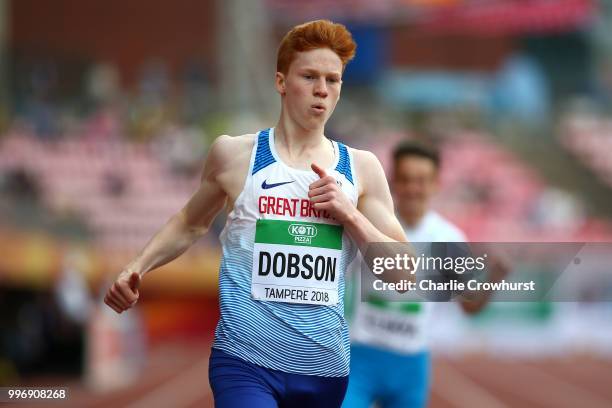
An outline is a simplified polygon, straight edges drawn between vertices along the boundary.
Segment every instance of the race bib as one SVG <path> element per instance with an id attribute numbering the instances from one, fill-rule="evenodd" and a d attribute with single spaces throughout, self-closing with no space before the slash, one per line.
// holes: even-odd
<path id="1" fill-rule="evenodd" d="M 418 302 L 394 302 L 371 296 L 359 306 L 359 312 L 355 316 L 353 329 L 356 338 L 363 342 L 380 346 L 400 352 L 412 351 L 424 347 L 425 343 L 424 322 L 425 316 L 424 309 L 426 304 Z"/>
<path id="2" fill-rule="evenodd" d="M 391 302 L 386 300 L 374 298 L 370 298 L 368 301 L 361 305 L 360 322 L 362 326 L 376 337 L 401 336 L 405 339 L 415 337 L 419 334 L 419 320 L 421 317 L 422 303 L 417 303 Z"/>
<path id="3" fill-rule="evenodd" d="M 343 227 L 339 225 L 278 220 L 269 220 L 259 219 L 256 224 L 251 291 L 253 298 L 259 300 L 306 304 L 327 305 L 334 305 L 338 303 L 338 285 L 340 270 L 340 260 L 342 252 L 342 241 Z"/>

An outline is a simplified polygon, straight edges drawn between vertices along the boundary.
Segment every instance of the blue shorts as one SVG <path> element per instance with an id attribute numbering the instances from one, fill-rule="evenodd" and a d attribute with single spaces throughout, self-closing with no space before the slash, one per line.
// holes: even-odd
<path id="1" fill-rule="evenodd" d="M 216 348 L 212 348 L 209 366 L 209 379 L 215 402 L 215 407 L 222 408 L 247 407 L 251 408 L 288 407 L 322 407 L 337 408 L 341 406 L 347 389 L 348 377 L 327 377 L 292 374 L 259 366 L 242 360 Z"/>
<path id="2" fill-rule="evenodd" d="M 430 357 L 429 352 L 425 351 L 409 355 L 401 354 L 363 345 L 351 345 L 351 365 L 349 385 L 343 408 L 369 408 L 375 400 L 380 408 L 418 408 L 425 407 L 427 403 L 430 383 Z"/>

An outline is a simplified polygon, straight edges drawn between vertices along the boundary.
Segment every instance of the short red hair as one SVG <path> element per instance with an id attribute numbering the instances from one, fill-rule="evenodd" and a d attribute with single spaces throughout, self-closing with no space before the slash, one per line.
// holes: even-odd
<path id="1" fill-rule="evenodd" d="M 295 26 L 285 35 L 280 44 L 277 56 L 277 72 L 287 74 L 290 66 L 294 59 L 297 52 L 303 52 L 321 48 L 329 48 L 338 55 L 342 62 L 344 68 L 349 61 L 354 57 L 356 49 L 356 44 L 353 39 L 351 34 L 345 26 L 339 23 L 335 23 L 328 20 L 317 20 Z"/>

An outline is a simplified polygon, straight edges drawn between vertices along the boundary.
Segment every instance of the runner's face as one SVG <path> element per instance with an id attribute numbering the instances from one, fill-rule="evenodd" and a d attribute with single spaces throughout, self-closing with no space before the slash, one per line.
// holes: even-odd
<path id="1" fill-rule="evenodd" d="M 340 96 L 342 68 L 342 62 L 336 53 L 327 48 L 320 48 L 304 52 L 298 52 L 290 66 L 287 74 L 277 73 L 276 83 L 277 89 L 283 98 L 283 106 L 289 116 L 305 129 L 316 129 L 322 127 L 330 117 Z"/>
<path id="2" fill-rule="evenodd" d="M 396 164 L 393 184 L 393 188 L 396 199 L 396 204 L 400 214 L 421 215 L 427 211 L 432 197 L 436 192 L 438 184 L 438 172 L 432 160 L 423 157 L 413 156 L 407 156 L 400 159 Z"/>

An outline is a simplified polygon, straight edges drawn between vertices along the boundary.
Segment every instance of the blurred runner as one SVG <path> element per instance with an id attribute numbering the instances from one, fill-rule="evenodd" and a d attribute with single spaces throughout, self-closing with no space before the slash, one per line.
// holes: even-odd
<path id="1" fill-rule="evenodd" d="M 348 391 L 343 408 L 369 407 L 376 402 L 378 407 L 424 407 L 427 403 L 430 385 L 431 367 L 430 354 L 427 341 L 427 326 L 434 323 L 431 318 L 434 302 L 421 302 L 407 303 L 374 298 L 362 303 L 355 296 L 348 309 L 353 315 L 351 321 L 351 373 Z M 435 149 L 417 142 L 406 142 L 399 145 L 394 152 L 392 184 L 397 211 L 409 241 L 415 243 L 446 242 L 466 242 L 465 233 L 430 207 L 431 201 L 439 186 L 440 156 Z M 469 300 L 460 300 L 460 305 L 467 313 L 475 313 L 481 310 L 489 300 L 489 296 L 479 292 Z M 495 276 L 490 276 L 488 280 L 501 280 L 507 271 L 501 267 L 494 271 Z"/>

